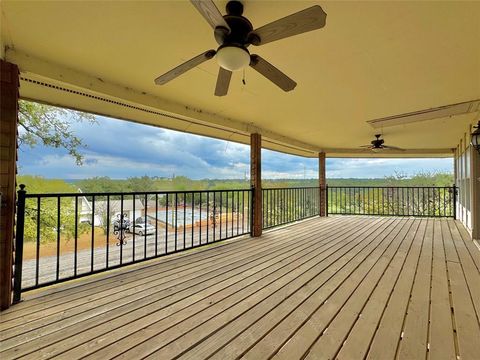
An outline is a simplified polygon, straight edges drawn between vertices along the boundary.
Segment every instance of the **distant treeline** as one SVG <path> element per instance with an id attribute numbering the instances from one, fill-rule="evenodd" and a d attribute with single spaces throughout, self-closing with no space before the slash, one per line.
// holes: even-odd
<path id="1" fill-rule="evenodd" d="M 144 176 L 140 177 L 132 177 L 120 180 L 107 177 L 96 177 L 80 180 L 47 179 L 42 177 L 29 175 L 23 175 L 17 177 L 17 184 L 26 184 L 28 193 L 54 193 L 77 192 L 79 188 L 84 193 L 134 192 L 163 191 L 208 190 L 246 189 L 250 186 L 249 181 L 242 179 L 213 179 L 195 180 L 182 176 L 171 178 L 165 178 Z M 373 179 L 327 179 L 328 185 L 333 186 L 451 186 L 453 182 L 453 173 L 435 173 L 421 172 L 409 177 L 403 174 Z M 262 181 L 263 188 L 301 187 L 318 186 L 318 179 L 266 179 Z"/>

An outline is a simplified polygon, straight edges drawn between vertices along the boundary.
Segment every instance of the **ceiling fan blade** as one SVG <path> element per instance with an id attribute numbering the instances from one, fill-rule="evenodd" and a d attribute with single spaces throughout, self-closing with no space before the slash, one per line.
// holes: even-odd
<path id="1" fill-rule="evenodd" d="M 363 145 L 359 147 L 364 148 L 368 149 L 373 147 L 372 146 L 372 145 Z"/>
<path id="2" fill-rule="evenodd" d="M 191 69 L 212 58 L 215 56 L 216 52 L 215 50 L 209 50 L 197 56 L 178 66 L 164 74 L 155 79 L 155 84 L 159 85 L 163 85 L 182 74 Z"/>
<path id="3" fill-rule="evenodd" d="M 315 30 L 324 27 L 326 23 L 326 17 L 327 15 L 319 5 L 316 5 L 311 7 L 277 20 L 261 27 L 253 31 L 252 42 L 253 45 L 261 45 L 288 37 Z"/>
<path id="4" fill-rule="evenodd" d="M 191 0 L 191 2 L 200 13 L 212 27 L 214 29 L 219 26 L 223 27 L 229 30 L 231 30 L 229 26 L 216 6 L 212 0 Z"/>
<path id="5" fill-rule="evenodd" d="M 407 150 L 397 147 L 393 146 L 389 146 L 383 145 L 383 148 L 389 150 L 405 151 Z"/>
<path id="6" fill-rule="evenodd" d="M 258 55 L 251 55 L 251 59 L 250 66 L 275 84 L 283 90 L 287 92 L 292 90 L 296 87 L 297 83 L 275 67 L 271 64 L 262 58 Z"/>
<path id="7" fill-rule="evenodd" d="M 218 96 L 223 96 L 227 95 L 228 90 L 230 81 L 232 74 L 232 72 L 221 67 L 220 67 L 218 75 L 217 80 L 215 91 L 215 95 Z"/>

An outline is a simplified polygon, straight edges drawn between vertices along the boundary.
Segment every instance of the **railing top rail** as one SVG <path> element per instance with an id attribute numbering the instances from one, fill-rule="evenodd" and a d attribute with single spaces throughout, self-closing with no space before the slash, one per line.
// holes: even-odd
<path id="1" fill-rule="evenodd" d="M 284 190 L 291 189 L 289 190 L 304 189 L 318 189 L 321 187 L 315 186 L 309 186 L 307 187 L 283 187 L 275 188 L 277 187 L 262 188 L 262 190 Z"/>
<path id="2" fill-rule="evenodd" d="M 51 197 L 78 197 L 101 196 L 118 196 L 145 195 L 149 195 L 180 194 L 205 193 L 234 192 L 246 191 L 248 192 L 252 191 L 249 187 L 244 189 L 233 189 L 211 190 L 192 190 L 170 191 L 159 191 L 137 192 L 119 192 L 97 193 L 54 193 L 36 194 L 32 194 L 27 192 L 26 198 Z"/>
<path id="3" fill-rule="evenodd" d="M 456 186 L 336 186 L 328 185 L 328 188 L 384 188 L 388 189 L 393 188 L 397 188 L 416 189 L 452 189 Z"/>

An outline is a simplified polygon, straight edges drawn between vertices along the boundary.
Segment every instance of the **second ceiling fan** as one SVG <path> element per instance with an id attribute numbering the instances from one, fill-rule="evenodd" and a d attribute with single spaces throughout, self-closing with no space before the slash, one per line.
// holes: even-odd
<path id="1" fill-rule="evenodd" d="M 405 151 L 405 149 L 399 148 L 394 146 L 390 146 L 384 145 L 384 139 L 381 139 L 382 134 L 376 134 L 374 140 L 372 140 L 370 145 L 364 145 L 360 147 L 363 148 L 370 150 L 374 152 L 379 152 L 383 150 L 390 150 Z"/>
<path id="2" fill-rule="evenodd" d="M 206 61 L 216 57 L 220 66 L 215 91 L 215 96 L 223 96 L 227 94 L 232 72 L 249 66 L 264 76 L 285 91 L 293 90 L 297 83 L 260 56 L 249 52 L 247 48 L 251 45 L 257 46 L 324 27 L 326 22 L 326 14 L 320 6 L 316 5 L 270 23 L 254 30 L 251 22 L 243 15 L 243 4 L 239 1 L 229 1 L 226 6 L 226 15 L 222 15 L 212 0 L 191 0 L 193 5 L 214 29 L 214 36 L 219 46 L 217 50 L 211 49 L 189 60 L 155 79 L 156 85 L 163 85 L 182 74 Z"/>

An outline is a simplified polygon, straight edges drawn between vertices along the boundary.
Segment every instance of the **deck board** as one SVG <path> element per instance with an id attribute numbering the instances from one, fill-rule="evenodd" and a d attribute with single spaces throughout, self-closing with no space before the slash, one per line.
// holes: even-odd
<path id="1" fill-rule="evenodd" d="M 5 359 L 38 359 L 56 357 L 70 360 L 79 358 L 226 359 L 246 358 L 319 359 L 394 359 L 445 358 L 474 359 L 480 352 L 480 252 L 467 235 L 461 224 L 450 219 L 434 219 L 339 216 L 313 219 L 267 232 L 260 238 L 240 238 L 198 249 L 27 293 L 23 302 L 1 313 L 0 336 L 0 358 Z"/>

